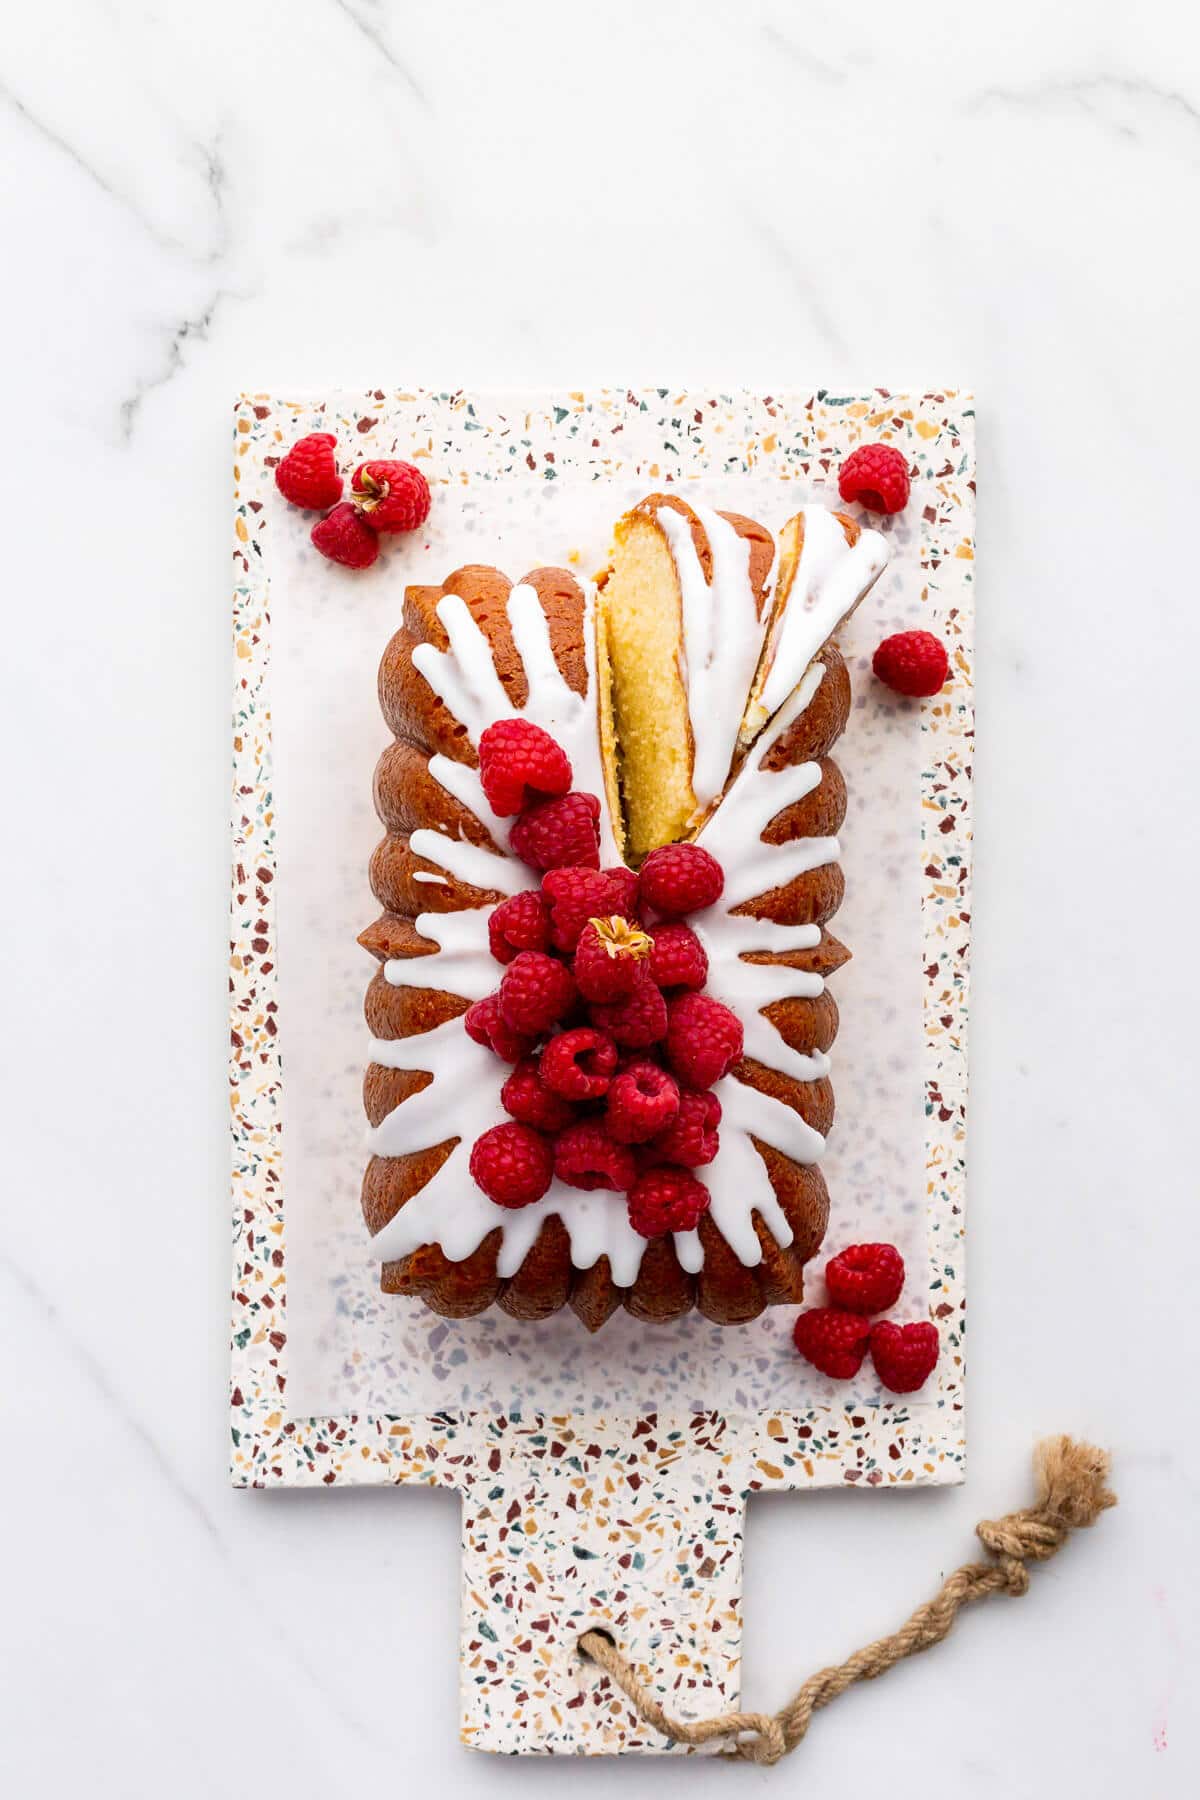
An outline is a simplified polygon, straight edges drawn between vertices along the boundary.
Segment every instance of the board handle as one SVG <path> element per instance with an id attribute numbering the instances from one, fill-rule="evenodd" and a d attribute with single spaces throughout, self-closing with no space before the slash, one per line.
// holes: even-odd
<path id="1" fill-rule="evenodd" d="M 624 1694 L 579 1651 L 579 1639 L 589 1629 L 608 1632 L 672 1716 L 698 1720 L 738 1706 L 747 1441 L 727 1420 L 698 1414 L 679 1419 L 502 1421 L 490 1432 L 485 1421 L 464 1493 L 462 1538 L 461 1737 L 467 1746 L 499 1752 L 597 1754 L 660 1752 L 672 1748 L 640 1719 Z"/>

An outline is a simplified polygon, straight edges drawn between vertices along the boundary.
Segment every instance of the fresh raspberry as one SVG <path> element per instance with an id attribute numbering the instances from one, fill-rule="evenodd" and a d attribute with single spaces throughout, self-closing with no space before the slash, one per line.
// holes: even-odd
<path id="1" fill-rule="evenodd" d="M 502 817 L 512 817 L 527 807 L 533 798 L 564 796 L 571 788 L 572 772 L 569 758 L 548 732 L 527 719 L 507 719 L 490 724 L 480 736 L 478 751 L 481 782 L 493 812 Z"/>
<path id="2" fill-rule="evenodd" d="M 885 685 L 896 692 L 913 697 L 927 697 L 938 693 L 947 679 L 949 667 L 946 649 L 937 636 L 922 630 L 912 630 L 893 635 L 883 640 L 874 653 L 872 665 L 876 677 Z"/>
<path id="3" fill-rule="evenodd" d="M 551 938 L 556 948 L 573 954 L 585 923 L 592 917 L 616 914 L 632 918 L 635 914 L 637 877 L 630 870 L 623 868 L 600 870 L 594 867 L 566 866 L 550 870 L 543 876 L 542 891 L 549 899 L 551 910 Z"/>
<path id="4" fill-rule="evenodd" d="M 514 853 L 535 869 L 545 871 L 575 865 L 599 869 L 599 840 L 597 824 L 600 813 L 600 801 L 592 794 L 571 792 L 533 806 L 517 819 L 509 835 Z"/>
<path id="5" fill-rule="evenodd" d="M 404 532 L 413 530 L 423 524 L 430 511 L 430 491 L 424 475 L 412 464 L 394 460 L 377 460 L 359 464 L 352 477 L 351 489 L 357 507 L 376 532 Z"/>
<path id="6" fill-rule="evenodd" d="M 652 978 L 660 989 L 685 988 L 697 990 L 703 987 L 707 978 L 708 959 L 700 940 L 688 926 L 679 921 L 649 926 L 649 934 L 652 940 L 649 965 Z"/>
<path id="7" fill-rule="evenodd" d="M 884 1312 L 895 1304 L 902 1291 L 905 1275 L 904 1262 L 894 1246 L 884 1243 L 851 1245 L 827 1262 L 825 1272 L 827 1291 L 832 1304 L 843 1309 L 868 1314 Z"/>
<path id="8" fill-rule="evenodd" d="M 538 1061 L 531 1057 L 520 1062 L 504 1083 L 501 1092 L 501 1101 L 506 1110 L 516 1119 L 541 1131 L 555 1133 L 569 1123 L 574 1115 L 570 1102 L 547 1087 L 540 1077 Z"/>
<path id="9" fill-rule="evenodd" d="M 638 1176 L 629 1193 L 627 1203 L 629 1220 L 634 1230 L 644 1237 L 653 1238 L 671 1232 L 685 1232 L 694 1230 L 711 1203 L 709 1192 L 702 1182 L 680 1167 L 653 1167 Z"/>
<path id="10" fill-rule="evenodd" d="M 705 994 L 686 993 L 671 1000 L 668 1006 L 667 1061 L 676 1074 L 691 1087 L 706 1089 L 727 1073 L 743 1054 L 743 1028 L 737 1016 L 725 1005 Z"/>
<path id="11" fill-rule="evenodd" d="M 702 1166 L 713 1161 L 719 1148 L 718 1129 L 722 1113 L 721 1102 L 710 1092 L 684 1088 L 679 1092 L 679 1105 L 675 1118 L 655 1137 L 652 1147 L 659 1160 L 689 1168 Z"/>
<path id="12" fill-rule="evenodd" d="M 641 928 L 619 915 L 591 918 L 581 932 L 576 949 L 573 967 L 579 991 L 584 999 L 594 1002 L 608 1002 L 627 998 L 633 991 L 651 948 L 651 939 Z"/>
<path id="13" fill-rule="evenodd" d="M 638 964 L 639 972 L 633 992 L 625 999 L 609 1003 L 594 1004 L 589 1007 L 589 1015 L 594 1025 L 609 1033 L 618 1045 L 631 1049 L 645 1049 L 665 1038 L 668 1024 L 667 1005 L 643 964 Z"/>
<path id="14" fill-rule="evenodd" d="M 672 844 L 652 850 L 643 862 L 639 875 L 639 892 L 643 902 L 659 914 L 675 917 L 708 907 L 720 897 L 725 882 L 721 865 L 709 852 L 695 844 Z"/>
<path id="15" fill-rule="evenodd" d="M 903 510 L 909 500 L 910 484 L 907 462 L 903 454 L 893 446 L 884 444 L 860 445 L 849 455 L 839 470 L 838 486 L 841 499 L 848 503 L 857 502 L 873 512 L 893 514 Z"/>
<path id="16" fill-rule="evenodd" d="M 893 1392 L 908 1393 L 919 1389 L 933 1371 L 939 1356 L 939 1334 L 931 1322 L 913 1323 L 900 1326 L 888 1321 L 880 1321 L 870 1329 L 870 1349 L 876 1372 L 883 1386 Z"/>
<path id="17" fill-rule="evenodd" d="M 604 1032 L 587 1026 L 563 1032 L 551 1038 L 542 1050 L 539 1066 L 542 1081 L 555 1093 L 573 1101 L 583 1101 L 601 1098 L 606 1093 L 617 1066 L 617 1047 L 612 1038 Z"/>
<path id="18" fill-rule="evenodd" d="M 503 1123 L 483 1133 L 472 1147 L 469 1162 L 470 1174 L 484 1193 L 499 1206 L 510 1209 L 520 1208 L 539 1200 L 548 1190 L 554 1173 L 554 1155 L 549 1141 L 524 1123 Z"/>
<path id="19" fill-rule="evenodd" d="M 619 914 L 631 920 L 640 919 L 637 874 L 623 864 L 600 871 L 609 883 L 614 896 L 612 905 L 600 910 Z"/>
<path id="20" fill-rule="evenodd" d="M 488 921 L 489 944 L 493 957 L 502 964 L 510 963 L 519 951 L 542 951 L 548 948 L 550 937 L 550 909 L 543 895 L 538 890 L 525 890 L 501 902 L 490 915 Z"/>
<path id="21" fill-rule="evenodd" d="M 568 1013 L 576 1003 L 577 991 L 573 976 L 565 964 L 544 952 L 523 950 L 506 968 L 500 984 L 499 995 L 501 1017 L 511 1030 L 533 1037 L 547 1031 Z"/>
<path id="22" fill-rule="evenodd" d="M 583 1119 L 566 1127 L 556 1138 L 554 1152 L 554 1174 L 561 1180 L 572 1186 L 586 1190 L 605 1188 L 626 1191 L 636 1179 L 636 1165 L 632 1152 L 609 1135 L 603 1122 L 597 1119 Z"/>
<path id="23" fill-rule="evenodd" d="M 350 502 L 342 502 L 314 525 L 310 534 L 314 547 L 328 559 L 352 569 L 363 569 L 372 565 L 379 554 L 378 539 Z"/>
<path id="24" fill-rule="evenodd" d="M 508 1026 L 500 1011 L 498 992 L 473 1004 L 464 1015 L 464 1027 L 473 1041 L 492 1050 L 501 1060 L 515 1064 L 531 1053 L 536 1039 L 518 1033 Z"/>
<path id="25" fill-rule="evenodd" d="M 275 480 L 277 487 L 286 500 L 300 508 L 324 510 L 336 505 L 342 496 L 343 482 L 336 469 L 335 454 L 337 439 L 333 433 L 310 433 L 296 442 L 275 468 Z"/>
<path id="26" fill-rule="evenodd" d="M 671 1076 L 656 1063 L 639 1059 L 630 1063 L 614 1077 L 608 1091 L 606 1103 L 608 1129 L 613 1137 L 623 1143 L 645 1143 L 667 1128 L 678 1112 L 680 1101 L 678 1085 Z"/>
<path id="27" fill-rule="evenodd" d="M 871 1332 L 870 1324 L 860 1315 L 827 1306 L 803 1311 L 796 1320 L 793 1330 L 794 1343 L 801 1355 L 823 1373 L 837 1379 L 849 1379 L 857 1374 L 865 1357 Z"/>

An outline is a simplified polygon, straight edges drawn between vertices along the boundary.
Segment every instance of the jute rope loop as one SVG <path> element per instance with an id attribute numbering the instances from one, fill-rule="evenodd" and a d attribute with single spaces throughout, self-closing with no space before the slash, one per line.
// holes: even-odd
<path id="1" fill-rule="evenodd" d="M 901 1629 L 808 1678 L 791 1701 L 773 1716 L 739 1711 L 696 1722 L 673 1720 L 606 1634 L 592 1629 L 581 1636 L 578 1648 L 624 1692 L 642 1720 L 674 1741 L 698 1747 L 719 1739 L 729 1740 L 723 1755 L 773 1765 L 804 1739 L 814 1714 L 859 1681 L 874 1679 L 906 1658 L 935 1645 L 947 1636 L 961 1607 L 995 1593 L 1023 1596 L 1029 1585 L 1028 1564 L 1047 1560 L 1060 1549 L 1073 1531 L 1091 1526 L 1117 1499 L 1107 1486 L 1110 1456 L 1092 1446 L 1061 1436 L 1042 1442 L 1035 1451 L 1036 1504 L 995 1521 L 982 1521 L 975 1530 L 991 1560 L 964 1565 L 947 1577 L 935 1598 L 916 1609 Z"/>

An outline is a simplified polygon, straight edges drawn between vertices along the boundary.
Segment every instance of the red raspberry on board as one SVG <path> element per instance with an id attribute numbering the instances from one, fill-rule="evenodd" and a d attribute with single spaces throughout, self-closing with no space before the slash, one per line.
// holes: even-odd
<path id="1" fill-rule="evenodd" d="M 842 500 L 848 503 L 857 502 L 873 512 L 893 514 L 903 510 L 909 500 L 910 482 L 907 461 L 898 448 L 885 444 L 860 445 L 847 458 L 839 470 L 838 487 Z"/>
<path id="2" fill-rule="evenodd" d="M 639 964 L 639 973 L 632 993 L 623 1000 L 589 1005 L 589 1015 L 594 1025 L 609 1033 L 617 1044 L 628 1049 L 645 1049 L 662 1040 L 666 1034 L 668 1022 L 667 1005 L 643 964 Z"/>
<path id="3" fill-rule="evenodd" d="M 629 1192 L 627 1205 L 630 1224 L 642 1237 L 653 1238 L 667 1233 L 693 1231 L 710 1205 L 709 1191 L 702 1182 L 680 1167 L 654 1167 L 639 1175 Z"/>
<path id="4" fill-rule="evenodd" d="M 614 1077 L 608 1091 L 606 1103 L 608 1130 L 620 1143 L 646 1143 L 667 1127 L 678 1112 L 680 1101 L 678 1085 L 670 1075 L 657 1064 L 648 1060 L 637 1060 L 631 1062 Z"/>
<path id="5" fill-rule="evenodd" d="M 909 1393 L 921 1388 L 937 1364 L 939 1353 L 939 1337 L 936 1327 L 930 1322 L 897 1325 L 889 1321 L 879 1321 L 870 1330 L 870 1348 L 875 1369 L 883 1386 L 895 1393 Z"/>
<path id="6" fill-rule="evenodd" d="M 493 994 L 475 1003 L 467 1010 L 463 1020 L 465 1029 L 474 1042 L 492 1050 L 501 1060 L 515 1064 L 531 1053 L 536 1040 L 515 1031 L 508 1025 L 501 1014 L 498 994 Z"/>
<path id="7" fill-rule="evenodd" d="M 688 926 L 678 921 L 650 926 L 649 932 L 652 942 L 649 963 L 651 976 L 660 989 L 685 988 L 697 990 L 703 987 L 707 978 L 708 964 L 707 955 L 700 940 Z"/>
<path id="8" fill-rule="evenodd" d="M 872 665 L 876 677 L 893 691 L 912 697 L 929 697 L 939 692 L 947 678 L 949 667 L 946 649 L 937 636 L 922 630 L 914 630 L 892 635 L 882 641 L 874 653 Z"/>
<path id="9" fill-rule="evenodd" d="M 599 838 L 597 825 L 601 804 L 595 795 L 577 792 L 571 792 L 532 806 L 518 818 L 510 833 L 510 844 L 515 854 L 535 869 L 548 871 L 571 865 L 580 865 L 595 869 L 599 868 Z"/>
<path id="10" fill-rule="evenodd" d="M 607 1033 L 590 1027 L 581 1027 L 563 1032 L 551 1038 L 540 1053 L 539 1070 L 543 1082 L 555 1093 L 575 1102 L 599 1099 L 606 1093 L 617 1066 L 617 1045 Z"/>
<path id="11" fill-rule="evenodd" d="M 653 849 L 642 864 L 639 874 L 639 893 L 643 903 L 664 916 L 675 917 L 708 907 L 720 897 L 724 883 L 723 871 L 719 862 L 707 851 L 695 844 L 673 844 Z"/>
<path id="12" fill-rule="evenodd" d="M 301 508 L 325 510 L 336 505 L 342 496 L 343 482 L 336 469 L 335 456 L 337 441 L 335 434 L 319 432 L 307 435 L 296 442 L 275 468 L 275 485 L 287 501 Z"/>
<path id="13" fill-rule="evenodd" d="M 310 536 L 314 547 L 328 559 L 351 569 L 363 569 L 372 565 L 378 556 L 379 548 L 376 534 L 362 521 L 352 503 L 342 502 L 313 526 Z"/>
<path id="14" fill-rule="evenodd" d="M 571 1103 L 545 1085 L 540 1076 L 538 1062 L 531 1056 L 521 1061 L 506 1080 L 501 1091 L 501 1101 L 505 1109 L 516 1119 L 540 1131 L 555 1133 L 569 1123 L 575 1114 Z"/>
<path id="15" fill-rule="evenodd" d="M 905 1276 L 904 1262 L 893 1245 L 882 1243 L 851 1245 L 827 1262 L 825 1272 L 827 1292 L 832 1305 L 864 1314 L 884 1312 L 900 1298 Z"/>
<path id="16" fill-rule="evenodd" d="M 424 475 L 413 464 L 394 460 L 376 460 L 360 464 L 352 475 L 351 488 L 356 506 L 377 532 L 404 532 L 413 530 L 423 524 L 430 511 L 430 491 Z"/>
<path id="17" fill-rule="evenodd" d="M 575 979 L 582 998 L 594 1002 L 608 1002 L 628 998 L 646 967 L 646 960 L 651 949 L 651 939 L 641 928 L 619 915 L 589 919 L 579 937 L 573 964 Z"/>
<path id="18" fill-rule="evenodd" d="M 837 1379 L 850 1379 L 858 1373 L 867 1350 L 872 1328 L 861 1315 L 828 1307 L 808 1309 L 798 1316 L 793 1329 L 794 1344 L 801 1355 L 823 1373 Z"/>
<path id="19" fill-rule="evenodd" d="M 505 1023 L 514 1031 L 536 1038 L 564 1017 L 577 1002 L 577 988 L 571 973 L 564 963 L 541 951 L 522 951 L 507 967 L 501 980 L 499 991 L 500 1011 Z"/>
<path id="20" fill-rule="evenodd" d="M 502 964 L 509 964 L 519 951 L 542 951 L 547 949 L 550 941 L 550 910 L 544 896 L 538 890 L 525 890 L 501 902 L 490 915 L 488 921 L 489 945 L 494 958 Z"/>
<path id="21" fill-rule="evenodd" d="M 500 1124 L 483 1133 L 472 1147 L 469 1162 L 470 1174 L 484 1193 L 499 1206 L 510 1209 L 521 1208 L 538 1200 L 548 1191 L 554 1172 L 553 1152 L 549 1141 L 527 1125 L 515 1122 Z"/>
<path id="22" fill-rule="evenodd" d="M 591 917 L 618 914 L 631 918 L 635 916 L 636 894 L 636 876 L 626 868 L 600 870 L 594 867 L 566 866 L 550 870 L 543 877 L 541 889 L 550 902 L 552 942 L 556 948 L 573 954 L 584 925 Z"/>
<path id="23" fill-rule="evenodd" d="M 691 1168 L 705 1165 L 713 1161 L 719 1148 L 719 1127 L 722 1111 L 721 1104 L 714 1093 L 685 1088 L 680 1090 L 678 1110 L 674 1118 L 655 1138 L 651 1147 L 659 1161 Z"/>
<path id="24" fill-rule="evenodd" d="M 554 739 L 538 725 L 526 719 L 506 719 L 491 723 L 480 736 L 478 749 L 480 778 L 490 806 L 499 817 L 513 817 L 538 798 L 565 796 L 571 787 L 572 771 L 569 759 Z"/>
<path id="25" fill-rule="evenodd" d="M 608 1189 L 623 1191 L 631 1186 L 636 1176 L 636 1164 L 631 1150 L 613 1139 L 600 1119 L 583 1119 L 566 1127 L 555 1140 L 554 1157 L 554 1174 L 561 1180 L 572 1186 L 585 1190 Z"/>
<path id="26" fill-rule="evenodd" d="M 686 993 L 671 1000 L 668 1007 L 667 1060 L 670 1067 L 688 1086 L 707 1089 L 726 1073 L 743 1055 L 743 1028 L 737 1016 L 722 1003 L 705 994 Z"/>

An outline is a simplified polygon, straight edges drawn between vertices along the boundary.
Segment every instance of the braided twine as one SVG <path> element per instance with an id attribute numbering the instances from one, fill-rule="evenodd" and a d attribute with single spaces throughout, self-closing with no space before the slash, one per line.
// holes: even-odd
<path id="1" fill-rule="evenodd" d="M 996 1593 L 1023 1596 L 1029 1585 L 1029 1564 L 1044 1561 L 1056 1554 L 1074 1530 L 1090 1527 L 1117 1498 L 1108 1488 L 1109 1458 L 1103 1451 L 1062 1436 L 1040 1443 L 1034 1456 L 1039 1495 L 1033 1506 L 975 1527 L 990 1560 L 965 1564 L 949 1575 L 934 1598 L 916 1609 L 898 1630 L 808 1678 L 790 1701 L 775 1715 L 737 1711 L 695 1722 L 673 1719 L 655 1699 L 650 1683 L 642 1679 L 605 1633 L 591 1629 L 578 1640 L 581 1653 L 600 1667 L 625 1694 L 642 1720 L 674 1741 L 695 1747 L 726 1739 L 725 1755 L 761 1764 L 774 1764 L 803 1741 L 814 1714 L 860 1681 L 875 1679 L 904 1659 L 932 1647 L 947 1636 L 961 1607 Z"/>

